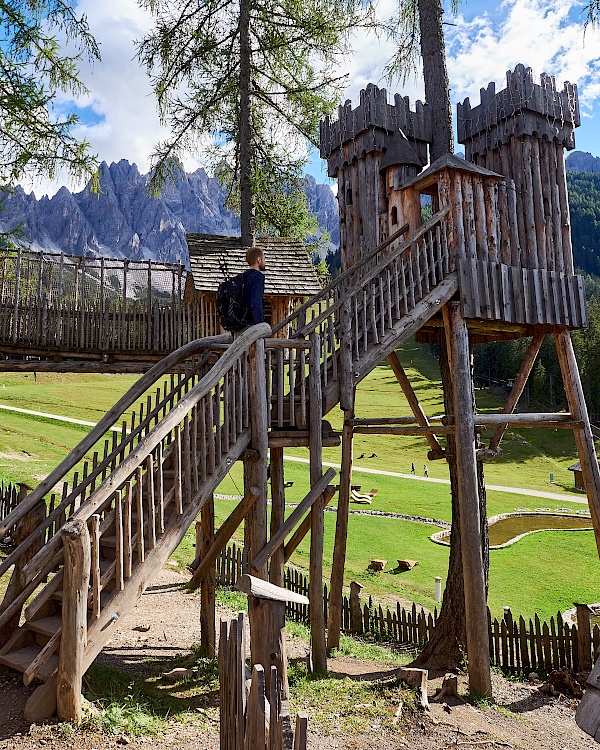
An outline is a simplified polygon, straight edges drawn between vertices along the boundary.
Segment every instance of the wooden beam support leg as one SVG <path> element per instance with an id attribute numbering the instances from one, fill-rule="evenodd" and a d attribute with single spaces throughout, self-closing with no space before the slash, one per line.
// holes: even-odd
<path id="1" fill-rule="evenodd" d="M 354 416 L 354 411 L 346 411 L 342 435 L 342 453 L 339 492 L 336 519 L 336 526 L 332 568 L 330 585 L 328 619 L 327 647 L 329 651 L 339 648 L 341 625 L 341 614 L 344 572 L 346 555 L 347 536 L 352 473 L 353 453 L 353 425 L 351 421 Z"/>
<path id="2" fill-rule="evenodd" d="M 571 418 L 580 421 L 582 426 L 573 430 L 581 466 L 583 481 L 586 492 L 595 534 L 597 548 L 600 555 L 600 472 L 596 455 L 593 437 L 579 372 L 569 332 L 563 328 L 557 328 L 554 332 L 555 341 Z"/>
<path id="3" fill-rule="evenodd" d="M 285 499 L 284 476 L 283 448 L 277 448 L 271 447 L 270 452 L 271 509 L 270 538 L 274 536 L 284 523 L 285 517 Z M 284 587 L 284 548 L 282 544 L 273 554 L 270 562 L 269 577 L 270 582 L 280 587 Z"/>
<path id="4" fill-rule="evenodd" d="M 512 414 L 522 394 L 545 337 L 545 333 L 536 333 L 530 343 L 510 393 L 504 406 L 502 413 L 507 414 Z M 497 427 L 489 443 L 489 449 L 493 451 L 497 450 L 504 434 L 509 424 L 507 423 Z"/>
<path id="5" fill-rule="evenodd" d="M 90 538 L 86 521 L 77 519 L 66 524 L 61 532 L 65 556 L 63 588 L 62 632 L 58 671 L 57 692 L 57 711 L 59 719 L 76 723 L 81 722 L 81 688 L 84 671 L 84 653 L 87 640 L 87 607 L 91 560 Z"/>
<path id="6" fill-rule="evenodd" d="M 252 561 L 267 543 L 267 473 L 268 451 L 268 410 L 265 385 L 266 381 L 265 364 L 265 339 L 259 339 L 250 348 L 250 386 L 251 408 L 251 445 L 256 457 L 244 461 L 245 494 L 251 486 L 258 489 L 259 495 L 246 516 L 244 532 L 245 548 L 248 561 Z M 258 570 L 250 570 L 251 575 L 267 580 L 267 567 L 266 563 Z"/>
<path id="7" fill-rule="evenodd" d="M 459 303 L 449 303 L 447 339 L 449 343 L 453 373 L 454 406 L 456 413 L 461 415 L 461 419 L 456 421 L 455 444 L 459 489 L 461 543 L 464 580 L 469 686 L 473 693 L 482 696 L 492 695 L 484 566 L 482 556 L 474 423 L 472 381 L 468 332 L 466 324 L 462 316 Z"/>
<path id="8" fill-rule="evenodd" d="M 324 533 L 324 495 L 313 503 L 311 515 L 310 572 L 309 590 L 311 639 L 313 668 L 316 673 L 324 673 L 327 669 L 325 623 L 323 603 L 323 555 Z M 322 476 L 322 396 L 320 358 L 321 341 L 319 334 L 312 334 L 309 362 L 309 386 L 310 408 L 309 424 L 310 444 L 310 473 L 311 487 L 317 484 Z"/>
<path id="9" fill-rule="evenodd" d="M 201 636 L 200 651 L 203 656 L 213 658 L 216 653 L 216 617 L 215 598 L 216 576 L 216 565 L 214 561 L 208 573 L 203 579 L 201 585 L 201 609 L 200 614 Z M 200 549 L 196 551 L 201 554 L 202 560 L 207 555 L 214 541 L 215 534 L 214 521 L 214 495 L 211 496 L 201 510 L 200 535 Z"/>
<path id="10" fill-rule="evenodd" d="M 421 406 L 409 380 L 403 368 L 395 351 L 393 351 L 386 357 L 397 379 L 413 413 L 420 427 L 429 427 L 430 423 Z M 435 434 L 431 433 L 426 433 L 425 437 L 429 443 L 433 453 L 437 455 L 443 455 L 444 451 Z"/>

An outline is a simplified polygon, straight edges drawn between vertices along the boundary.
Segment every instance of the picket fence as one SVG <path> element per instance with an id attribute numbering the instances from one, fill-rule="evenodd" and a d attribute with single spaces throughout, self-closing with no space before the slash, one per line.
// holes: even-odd
<path id="1" fill-rule="evenodd" d="M 566 667 L 579 671 L 585 663 L 585 654 L 580 656 L 577 626 L 565 621 L 559 612 L 547 622 L 542 622 L 537 615 L 527 620 L 521 616 L 515 618 L 507 607 L 502 618 L 492 618 L 488 609 L 488 623 L 491 661 L 494 665 L 510 672 L 548 672 Z M 342 605 L 342 629 L 346 632 L 362 633 L 387 641 L 402 649 L 419 649 L 429 640 L 435 628 L 438 615 L 437 610 L 430 614 L 414 604 L 408 609 L 398 604 L 394 610 L 373 602 L 372 597 L 360 604 L 362 619 L 360 627 L 351 622 L 351 601 L 344 595 Z M 232 585 L 243 572 L 245 561 L 243 548 L 234 544 L 225 548 L 217 561 L 217 581 L 223 585 Z M 286 565 L 284 586 L 290 590 L 308 596 L 309 579 L 303 572 Z M 289 603 L 285 614 L 293 621 L 309 623 L 309 605 Z M 591 662 L 600 647 L 600 628 L 595 624 L 590 633 Z M 327 620 L 328 590 L 324 585 L 323 608 Z"/>
<path id="2" fill-rule="evenodd" d="M 17 505 L 19 501 L 19 487 L 11 482 L 5 483 L 3 479 L 0 484 L 0 522 L 2 522 Z"/>

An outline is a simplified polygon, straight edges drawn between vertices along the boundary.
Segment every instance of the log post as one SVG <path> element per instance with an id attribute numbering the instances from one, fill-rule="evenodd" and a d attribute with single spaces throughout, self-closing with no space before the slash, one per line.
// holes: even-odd
<path id="1" fill-rule="evenodd" d="M 254 450 L 244 453 L 244 472 L 245 496 L 253 486 L 259 489 L 259 495 L 246 516 L 244 531 L 247 560 L 251 562 L 267 543 L 267 472 L 268 450 L 268 416 L 266 392 L 265 353 L 265 339 L 258 339 L 250 348 L 250 389 L 251 411 L 251 448 Z M 259 570 L 251 570 L 252 575 L 267 579 L 267 567 L 266 562 Z"/>
<path id="2" fill-rule="evenodd" d="M 352 581 L 350 585 L 350 627 L 352 633 L 361 634 L 363 633 L 363 614 L 360 595 L 360 592 L 363 587 L 360 583 Z"/>
<path id="3" fill-rule="evenodd" d="M 308 599 L 304 596 L 246 574 L 239 578 L 234 587 L 248 596 L 250 631 L 251 660 L 253 665 L 262 665 L 266 673 L 270 674 L 272 665 L 277 668 L 279 695 L 281 700 L 289 700 L 289 688 L 287 674 L 287 657 L 285 623 L 285 612 L 286 602 L 295 602 L 299 604 L 308 604 Z M 267 700 L 270 695 L 270 680 L 266 685 Z"/>
<path id="4" fill-rule="evenodd" d="M 336 527 L 329 597 L 327 647 L 329 651 L 339 648 L 341 624 L 341 614 L 344 570 L 345 566 L 349 509 L 351 490 L 353 451 L 353 422 L 354 414 L 353 410 L 347 410 L 345 414 L 342 436 L 342 455 L 338 501 L 336 517 Z"/>
<path id="5" fill-rule="evenodd" d="M 459 303 L 448 303 L 447 339 L 451 352 L 451 360 L 453 364 L 453 388 L 455 413 L 462 416 L 457 422 L 455 432 L 455 444 L 459 491 L 461 544 L 464 580 L 469 686 L 473 693 L 482 696 L 492 696 L 484 566 L 481 548 L 481 537 L 475 438 L 472 383 L 469 342 L 467 326 L 462 316 Z"/>
<path id="6" fill-rule="evenodd" d="M 66 523 L 61 533 L 65 555 L 63 589 L 62 620 L 62 632 L 58 671 L 57 690 L 57 713 L 60 719 L 76 723 L 81 722 L 81 688 L 84 669 L 84 653 L 87 640 L 87 603 L 91 561 L 90 538 L 86 522 L 79 519 Z"/>
<path id="7" fill-rule="evenodd" d="M 576 666 L 576 671 L 591 671 L 592 667 L 592 650 L 591 627 L 590 617 L 592 610 L 587 604 L 575 603 L 577 616 L 577 635 L 578 657 L 578 663 Z"/>
<path id="8" fill-rule="evenodd" d="M 554 333 L 557 351 L 571 418 L 580 422 L 581 426 L 573 430 L 581 466 L 583 481 L 587 497 L 594 529 L 597 548 L 600 555 L 600 472 L 596 455 L 594 441 L 579 372 L 569 332 L 564 328 L 555 328 Z"/>
<path id="9" fill-rule="evenodd" d="M 354 391 L 352 353 L 352 314 L 350 297 L 343 301 L 340 311 L 340 332 L 339 336 L 340 340 L 339 352 L 340 372 L 340 408 L 345 411 L 352 411 L 354 407 Z"/>
<path id="10" fill-rule="evenodd" d="M 327 671 L 325 622 L 323 603 L 323 580 L 324 508 L 324 496 L 323 495 L 313 503 L 311 515 L 311 534 L 309 576 L 310 621 L 313 671 L 323 673 Z M 312 334 L 309 361 L 309 385 L 310 413 L 309 417 L 310 471 L 311 487 L 317 484 L 322 476 L 322 398 L 320 358 L 321 340 L 319 334 Z"/>
<path id="11" fill-rule="evenodd" d="M 271 507 L 270 534 L 271 539 L 283 525 L 285 518 L 285 497 L 284 474 L 283 448 L 270 447 L 270 454 Z M 283 588 L 284 582 L 284 548 L 282 544 L 273 554 L 270 562 L 269 579 L 273 584 Z"/>
<path id="12" fill-rule="evenodd" d="M 0 607 L 1 615 L 8 607 L 24 590 L 27 583 L 23 569 L 27 564 L 42 548 L 44 544 L 44 536 L 42 533 L 23 553 L 15 562 L 13 571 Z M 42 500 L 37 504 L 20 520 L 13 536 L 13 541 L 17 547 L 35 531 L 45 520 L 47 511 L 45 502 Z M 5 645 L 15 631 L 19 624 L 22 607 L 0 628 L 0 648 Z M 19 484 L 19 503 L 31 488 L 24 484 Z"/>
<path id="13" fill-rule="evenodd" d="M 200 652 L 204 657 L 213 658 L 216 653 L 216 624 L 215 601 L 216 573 L 216 564 L 213 563 L 209 572 L 203 579 L 201 585 L 201 608 L 200 615 L 201 635 Z M 199 546 L 196 550 L 203 560 L 214 542 L 214 495 L 211 495 L 201 510 L 200 533 Z"/>

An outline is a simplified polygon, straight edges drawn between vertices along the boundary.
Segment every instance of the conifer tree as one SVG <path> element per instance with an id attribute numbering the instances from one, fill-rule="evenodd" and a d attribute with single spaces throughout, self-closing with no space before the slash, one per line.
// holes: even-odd
<path id="1" fill-rule="evenodd" d="M 181 168 L 179 160 L 185 153 L 208 152 L 211 167 L 228 188 L 228 205 L 239 210 L 243 245 L 251 245 L 256 232 L 272 231 L 289 236 L 301 236 L 307 229 L 308 207 L 299 190 L 307 154 L 306 143 L 318 145 L 318 123 L 325 114 L 332 111 L 346 78 L 331 74 L 346 50 L 349 30 L 367 18 L 355 0 L 191 0 L 181 3 L 176 0 L 139 0 L 154 15 L 154 28 L 139 44 L 139 57 L 150 73 L 162 122 L 170 126 L 170 137 L 157 145 L 153 158 L 152 188 L 158 190 Z"/>
<path id="2" fill-rule="evenodd" d="M 16 184 L 24 175 L 54 177 L 63 168 L 74 177 L 90 176 L 96 172 L 97 162 L 88 152 L 90 145 L 73 137 L 73 129 L 78 121 L 76 114 L 63 116 L 55 110 L 56 97 L 61 91 L 75 96 L 87 92 L 79 77 L 77 66 L 83 54 L 92 60 L 100 60 L 99 50 L 91 34 L 85 16 L 76 16 L 74 0 L 0 0 L 0 32 L 2 39 L 0 46 L 0 184 L 5 187 Z M 62 47 L 66 44 L 73 52 L 66 53 Z"/>

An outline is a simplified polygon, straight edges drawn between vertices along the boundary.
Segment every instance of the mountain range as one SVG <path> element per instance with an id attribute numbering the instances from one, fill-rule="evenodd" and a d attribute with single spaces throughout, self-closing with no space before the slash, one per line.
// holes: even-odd
<path id="1" fill-rule="evenodd" d="M 136 165 L 122 159 L 117 163 L 102 163 L 99 174 L 101 190 L 99 194 L 92 193 L 89 185 L 80 192 L 72 193 L 64 186 L 52 197 L 45 196 L 39 199 L 19 186 L 4 196 L 0 214 L 0 232 L 12 232 L 18 228 L 21 243 L 34 249 L 80 255 L 86 254 L 123 257 L 135 260 L 149 258 L 165 262 L 187 262 L 186 232 L 228 235 L 238 235 L 239 219 L 230 211 L 224 208 L 225 191 L 216 178 L 209 177 L 203 169 L 183 175 L 158 198 L 150 198 L 147 193 L 148 175 L 140 173 Z M 328 184 L 318 184 L 312 176 L 305 178 L 305 191 L 312 211 L 316 213 L 321 229 L 329 232 L 333 251 L 339 244 L 338 202 Z M 600 173 L 600 158 L 586 152 L 574 151 L 567 156 L 566 165 L 570 172 Z"/>
<path id="2" fill-rule="evenodd" d="M 68 254 L 122 257 L 134 260 L 149 258 L 165 262 L 187 262 L 186 232 L 227 235 L 239 235 L 239 220 L 232 212 L 224 208 L 225 191 L 216 178 L 209 177 L 203 169 L 183 175 L 158 198 L 149 197 L 147 191 L 148 175 L 141 174 L 135 164 L 122 160 L 117 163 L 102 163 L 99 174 L 101 190 L 99 194 L 92 193 L 89 184 L 80 192 L 72 193 L 64 186 L 52 197 L 36 198 L 35 193 L 26 193 L 20 185 L 4 196 L 0 218 L 0 232 L 13 232 L 17 227 L 19 242 L 36 250 L 63 252 Z M 329 186 L 318 183 L 308 175 L 305 180 L 305 191 L 312 210 L 317 214 L 320 227 L 330 233 L 332 244 L 339 245 L 339 233 L 337 201 Z"/>

